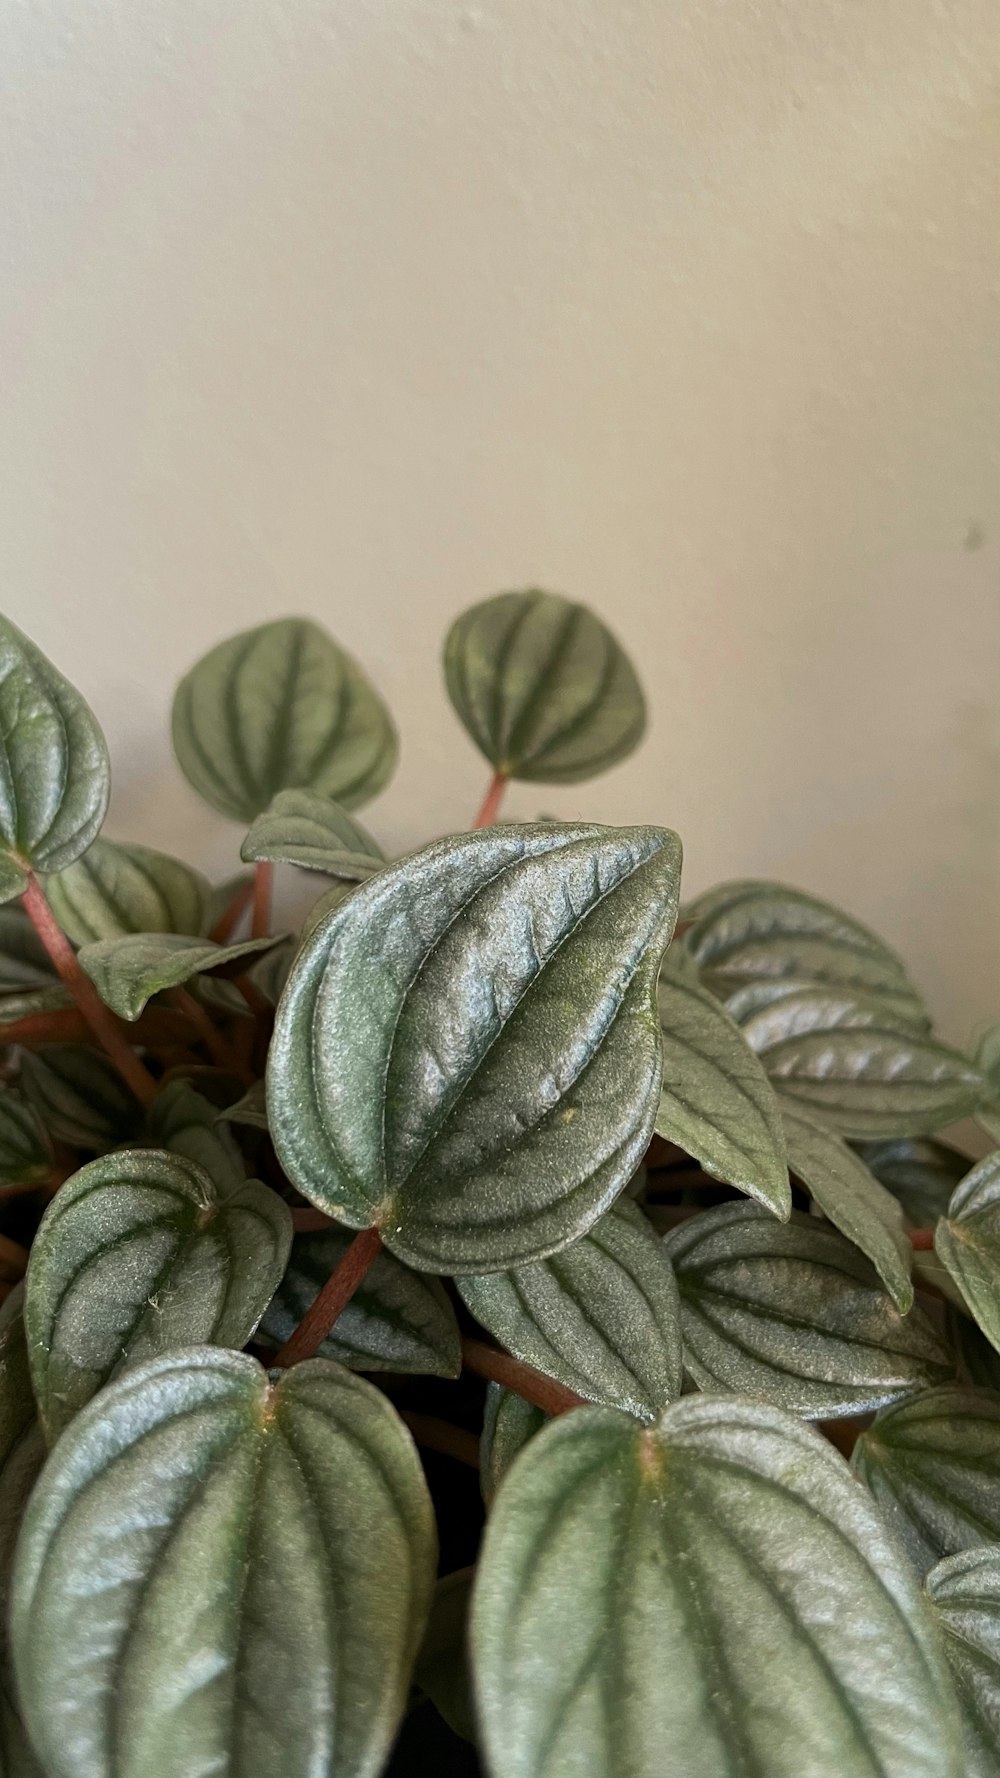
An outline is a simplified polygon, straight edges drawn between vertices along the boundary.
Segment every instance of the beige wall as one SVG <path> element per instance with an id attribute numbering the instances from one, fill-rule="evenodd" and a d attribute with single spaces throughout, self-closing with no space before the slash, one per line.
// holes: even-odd
<path id="1" fill-rule="evenodd" d="M 579 791 L 516 790 L 510 809 L 669 822 L 685 837 L 689 890 L 729 874 L 772 873 L 844 900 L 904 948 L 953 1036 L 1000 1007 L 1000 359 L 997 325 L 999 27 L 995 0 L 6 0 L 0 0 L 0 378 L 0 601 L 83 686 L 108 730 L 117 766 L 111 833 L 188 849 L 216 868 L 231 864 L 239 836 L 199 807 L 170 762 L 165 727 L 171 682 L 217 637 L 279 611 L 314 613 L 367 663 L 398 713 L 404 762 L 370 822 L 393 848 L 469 821 L 484 773 L 442 699 L 436 659 L 449 616 L 488 591 L 535 582 L 577 594 L 605 612 L 640 659 L 656 711 L 650 739 L 634 761 Z"/>

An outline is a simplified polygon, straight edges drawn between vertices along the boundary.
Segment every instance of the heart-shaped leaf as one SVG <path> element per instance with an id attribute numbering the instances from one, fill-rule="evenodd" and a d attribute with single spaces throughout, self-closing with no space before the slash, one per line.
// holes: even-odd
<path id="1" fill-rule="evenodd" d="M 7 1088 L 0 1095 L 0 1185 L 42 1183 L 50 1177 L 53 1165 L 52 1147 L 46 1131 L 37 1112 L 16 1089 Z"/>
<path id="2" fill-rule="evenodd" d="M 820 988 L 793 994 L 744 1020 L 742 1032 L 780 1092 L 848 1138 L 920 1136 L 963 1118 L 997 1097 L 996 1088 L 966 1058 L 922 1033 L 883 1024 L 876 1002 L 863 996 Z"/>
<path id="3" fill-rule="evenodd" d="M 358 666 L 319 626 L 305 619 L 286 618 L 238 634 L 212 649 L 179 684 L 172 713 L 173 744 L 181 769 L 196 791 L 215 809 L 246 824 L 265 811 L 282 789 L 309 789 L 352 808 L 371 800 L 389 779 L 397 758 L 397 735 L 385 705 Z"/>
<path id="4" fill-rule="evenodd" d="M 955 1385 L 940 1387 L 885 1408 L 855 1444 L 852 1465 L 869 1487 L 921 1574 L 942 1558 L 972 1546 L 1000 1542 L 1000 1396 Z"/>
<path id="5" fill-rule="evenodd" d="M 215 1106 L 186 1080 L 174 1080 L 161 1088 L 148 1112 L 148 1128 L 151 1145 L 192 1161 L 210 1175 L 219 1197 L 225 1197 L 245 1186 L 246 1171 L 238 1144 L 222 1122 Z"/>
<path id="6" fill-rule="evenodd" d="M 268 809 L 254 820 L 240 851 L 244 861 L 288 862 L 350 881 L 363 881 L 384 866 L 386 856 L 367 830 L 336 802 L 307 790 L 281 790 Z"/>
<path id="7" fill-rule="evenodd" d="M 154 932 L 200 934 L 206 929 L 211 894 L 207 880 L 187 865 L 168 855 L 140 845 L 115 843 L 98 838 L 83 857 L 48 881 L 46 891 L 50 906 L 61 927 L 75 944 L 81 945 L 134 933 Z"/>
<path id="8" fill-rule="evenodd" d="M 643 736 L 647 719 L 643 694 L 631 663 L 607 627 L 585 607 L 557 595 L 533 590 L 500 594 L 471 607 L 454 623 L 446 641 L 444 663 L 448 695 L 468 734 L 497 771 L 507 777 L 546 783 L 574 783 L 601 773 L 633 751 Z"/>
<path id="9" fill-rule="evenodd" d="M 316 928 L 296 957 L 278 1012 L 268 1068 L 268 1109 L 272 1139 L 289 1178 L 317 1206 L 353 1228 L 377 1226 L 387 1247 L 418 1270 L 497 1271 L 543 1257 L 582 1235 L 611 1204 L 640 1161 L 653 1128 L 661 1071 L 655 976 L 674 921 L 681 850 L 675 835 L 661 828 L 500 826 L 448 839 L 378 873 Z"/>
<path id="10" fill-rule="evenodd" d="M 545 1425 L 549 1418 L 542 1410 L 513 1391 L 492 1382 L 487 1385 L 482 1433 L 480 1443 L 480 1479 L 482 1496 L 486 1507 L 491 1506 L 503 1477 L 514 1458 L 531 1437 Z"/>
<path id="11" fill-rule="evenodd" d="M 475 1568 L 467 1567 L 444 1576 L 437 1584 L 426 1632 L 415 1671 L 416 1683 L 431 1699 L 456 1735 L 472 1742 L 477 1736 L 467 1648 L 468 1621 Z"/>
<path id="12" fill-rule="evenodd" d="M 846 1143 L 822 1124 L 789 1104 L 782 1108 L 789 1164 L 825 1216 L 870 1259 L 899 1310 L 906 1315 L 914 1301 L 911 1272 L 912 1250 L 905 1228 L 902 1209 L 896 1198 L 878 1181 Z"/>
<path id="13" fill-rule="evenodd" d="M 0 993 L 50 987 L 56 980 L 55 968 L 23 907 L 18 903 L 0 904 Z"/>
<path id="14" fill-rule="evenodd" d="M 284 1202 L 260 1181 L 250 1181 L 221 1199 L 209 1174 L 180 1156 L 143 1150 L 120 1150 L 84 1167 L 62 1187 L 40 1223 L 28 1266 L 24 1311 L 33 1381 L 43 1424 L 50 1442 L 102 1385 L 124 1365 L 133 1365 L 172 1348 L 205 1344 L 241 1347 L 254 1331 L 285 1270 L 292 1238 L 291 1216 Z"/>
<path id="15" fill-rule="evenodd" d="M 0 1332 L 0 1773 L 3 1778 L 44 1778 L 26 1740 L 17 1707 L 13 1672 L 6 1631 L 11 1572 L 16 1541 L 25 1507 L 46 1456 L 46 1447 L 36 1412 L 29 1371 L 23 1323 L 18 1312 Z"/>
<path id="16" fill-rule="evenodd" d="M 998 1150 L 970 1171 L 956 1189 L 950 1201 L 947 1214 L 937 1225 L 934 1244 L 936 1253 L 961 1291 L 979 1326 L 996 1349 L 1000 1352 L 1000 1154 Z"/>
<path id="17" fill-rule="evenodd" d="M 106 1004 L 122 1018 L 135 1022 L 154 993 L 182 985 L 196 975 L 229 977 L 245 972 L 246 960 L 274 947 L 275 939 L 263 938 L 222 946 L 200 938 L 168 933 L 149 933 L 104 940 L 82 947 L 78 959 Z"/>
<path id="18" fill-rule="evenodd" d="M 967 1550 L 938 1564 L 926 1578 L 925 1588 L 943 1637 L 943 1644 L 961 1706 L 967 1758 L 966 1778 L 996 1778 L 1000 1731 L 1000 1550 L 993 1548 Z"/>
<path id="19" fill-rule="evenodd" d="M 232 1352 L 198 1349 L 157 1359 L 126 1374 L 89 1405 L 56 1445 L 28 1509 L 15 1569 L 12 1634 L 20 1694 L 30 1732 L 54 1778 L 187 1778 L 212 1772 L 257 1778 L 377 1778 L 397 1727 L 430 1602 L 436 1562 L 433 1513 L 412 1441 L 390 1404 L 372 1385 L 323 1360 L 299 1365 L 272 1386 L 255 1360 Z"/>
<path id="20" fill-rule="evenodd" d="M 546 1259 L 506 1272 L 457 1278 L 459 1293 L 474 1316 L 512 1355 L 591 1400 L 622 1408 L 646 1420 L 680 1394 L 682 1377 L 679 1299 L 668 1257 L 648 1222 L 631 1203 L 619 1203 L 580 1239 Z"/>
<path id="21" fill-rule="evenodd" d="M 142 1107 L 124 1083 L 114 1065 L 102 1051 L 80 1044 L 52 1044 L 22 1053 L 20 1079 L 24 1093 L 51 1137 L 70 1146 L 99 1153 L 138 1136 L 142 1127 Z"/>
<path id="22" fill-rule="evenodd" d="M 818 1220 L 797 1214 L 784 1226 L 750 1203 L 725 1204 L 690 1218 L 666 1237 L 681 1297 L 685 1366 L 699 1387 L 744 1393 L 813 1419 L 862 1413 L 950 1375 L 954 1369 L 929 1320 L 916 1308 L 903 1318 L 883 1289 L 873 1268 L 850 1242 Z"/>
<path id="23" fill-rule="evenodd" d="M 892 1539 L 834 1451 L 810 1429 L 765 1404 L 688 1397 L 646 1429 L 613 1410 L 592 1408 L 563 1415 L 531 1441 L 504 1482 L 488 1522 L 473 1603 L 472 1639 L 475 1682 L 488 1766 L 495 1778 L 550 1778 L 616 1773 L 633 1778 L 875 1778 L 961 1778 L 962 1758 L 954 1701 L 932 1626 Z"/>
<path id="24" fill-rule="evenodd" d="M 779 1217 L 787 1217 L 792 1205 L 781 1116 L 777 1099 L 762 1066 L 727 1013 L 707 990 L 671 961 L 677 948 L 673 946 L 664 960 L 658 993 L 663 1049 L 663 1081 L 655 1131 L 696 1159 L 706 1172 L 757 1199 Z"/>
<path id="25" fill-rule="evenodd" d="M 954 1188 L 969 1170 L 969 1158 L 950 1145 L 931 1138 L 903 1139 L 857 1144 L 857 1150 L 866 1167 L 898 1199 L 909 1222 L 914 1227 L 925 1228 L 933 1225 L 946 1211 Z"/>
<path id="26" fill-rule="evenodd" d="M 437 1279 L 415 1273 L 386 1252 L 381 1251 L 321 1346 L 319 1355 L 360 1371 L 387 1371 L 456 1377 L 462 1367 L 459 1329 L 451 1302 Z M 353 1237 L 349 1232 L 333 1229 L 296 1235 L 285 1275 L 264 1318 L 261 1331 L 278 1344 L 284 1343 L 309 1309 L 321 1289 L 343 1257 Z"/>
<path id="27" fill-rule="evenodd" d="M 4 617 L 0 617 L 0 902 L 22 893 L 30 870 L 53 872 L 66 868 L 90 846 L 103 822 L 109 796 L 110 772 L 104 736 L 85 701 L 26 636 Z"/>

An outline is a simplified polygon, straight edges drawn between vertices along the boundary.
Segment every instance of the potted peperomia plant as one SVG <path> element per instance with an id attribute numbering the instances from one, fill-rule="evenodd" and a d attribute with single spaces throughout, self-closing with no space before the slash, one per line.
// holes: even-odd
<path id="1" fill-rule="evenodd" d="M 778 882 L 732 881 L 680 907 L 681 843 L 670 829 L 500 818 L 505 784 L 569 785 L 603 771 L 638 745 L 646 715 L 637 674 L 603 622 L 581 606 L 535 591 L 488 598 L 457 620 L 444 651 L 449 697 L 494 774 L 475 826 L 392 860 L 355 814 L 390 778 L 398 743 L 386 706 L 356 664 L 314 623 L 283 619 L 216 646 L 178 687 L 172 733 L 180 768 L 211 806 L 243 827 L 243 873 L 217 888 L 173 856 L 101 837 L 110 779 L 102 732 L 83 699 L 12 623 L 0 623 L 0 1530 L 0 1773 L 5 1778 L 364 1778 L 486 1773 L 492 1778 L 995 1778 L 1000 1769 L 1000 1152 L 977 1160 L 940 1134 L 966 1118 L 1000 1141 L 1000 1026 L 966 1055 L 941 1042 L 904 964 L 853 915 Z M 272 929 L 272 873 L 285 865 L 317 874 L 317 900 L 298 936 Z"/>

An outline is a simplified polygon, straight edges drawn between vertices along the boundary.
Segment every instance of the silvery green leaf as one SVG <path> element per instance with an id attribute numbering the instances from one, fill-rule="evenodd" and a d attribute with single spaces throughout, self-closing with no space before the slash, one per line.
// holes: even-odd
<path id="1" fill-rule="evenodd" d="M 119 1370 L 174 1348 L 205 1344 L 241 1347 L 253 1333 L 285 1270 L 292 1238 L 291 1215 L 282 1200 L 260 1181 L 249 1181 L 222 1197 L 204 1169 L 176 1155 L 148 1150 L 120 1150 L 87 1165 L 63 1185 L 42 1219 L 32 1249 L 27 1273 L 24 1316 L 34 1388 L 45 1431 L 51 1442 L 88 1400 Z"/>
<path id="2" fill-rule="evenodd" d="M 46 1130 L 36 1110 L 18 1090 L 9 1087 L 0 1092 L 0 1185 L 25 1184 L 35 1181 L 42 1183 L 50 1177 L 53 1165 L 52 1147 Z"/>
<path id="3" fill-rule="evenodd" d="M 857 1151 L 866 1166 L 899 1201 L 911 1226 L 919 1228 L 931 1227 L 946 1212 L 953 1190 L 969 1169 L 969 1158 L 953 1147 L 933 1138 L 901 1138 L 858 1144 Z"/>
<path id="4" fill-rule="evenodd" d="M 423 1642 L 415 1670 L 415 1681 L 433 1702 L 455 1734 L 469 1741 L 476 1740 L 476 1726 L 467 1648 L 468 1621 L 475 1568 L 467 1567 L 448 1574 L 438 1581 Z"/>
<path id="5" fill-rule="evenodd" d="M 510 1354 L 590 1400 L 621 1408 L 646 1420 L 680 1394 L 682 1377 L 679 1301 L 669 1259 L 648 1222 L 632 1204 L 620 1202 L 577 1241 L 545 1259 L 510 1271 L 456 1278 L 458 1292 L 474 1316 Z"/>
<path id="6" fill-rule="evenodd" d="M 699 1388 L 743 1393 L 809 1418 L 828 1418 L 861 1413 L 953 1374 L 953 1366 L 930 1322 L 917 1307 L 902 1317 L 864 1256 L 834 1229 L 797 1212 L 784 1226 L 750 1203 L 732 1203 L 700 1213 L 681 1224 L 666 1239 L 681 1296 L 685 1367 Z"/>
<path id="7" fill-rule="evenodd" d="M 179 1778 L 228 1773 L 246 1778 L 378 1778 L 403 1710 L 433 1588 L 437 1551 L 432 1508 L 411 1438 L 385 1397 L 366 1382 L 320 1359 L 294 1367 L 272 1384 L 253 1358 L 213 1348 L 199 1348 L 151 1361 L 124 1374 L 84 1409 L 55 1446 L 29 1506 L 16 1558 L 11 1635 L 26 1722 L 51 1778 Z"/>
<path id="8" fill-rule="evenodd" d="M 148 1112 L 148 1132 L 152 1146 L 180 1156 L 196 1164 L 209 1174 L 221 1198 L 243 1187 L 247 1176 L 240 1148 L 214 1105 L 185 1080 L 174 1080 L 161 1087 Z"/>
<path id="9" fill-rule="evenodd" d="M 971 1052 L 972 1058 L 981 1071 L 1000 1084 L 1000 1020 L 978 1031 Z"/>
<path id="10" fill-rule="evenodd" d="M 8 994 L 0 995 L 0 1028 L 19 1024 L 24 1020 L 53 1012 L 71 1010 L 74 1004 L 71 996 L 61 983 L 53 981 L 51 985 Z M 4 1041 L 11 1041 L 7 1036 Z"/>
<path id="11" fill-rule="evenodd" d="M 725 993 L 725 983 L 716 983 L 709 971 L 705 979 L 713 992 L 717 991 L 731 1017 L 741 1028 L 757 1014 L 795 997 L 803 997 L 794 1004 L 817 1003 L 830 1011 L 826 1015 L 835 1023 L 839 1007 L 846 1008 L 851 1023 L 922 1032 L 927 1030 L 929 1022 L 923 1007 L 914 1000 L 911 992 L 894 993 L 885 989 L 860 991 L 853 987 L 812 981 L 799 977 L 753 980 Z"/>
<path id="12" fill-rule="evenodd" d="M 264 1081 L 257 1081 L 250 1086 L 244 1096 L 218 1114 L 220 1120 L 250 1125 L 267 1131 L 268 1125 L 266 1106 L 266 1087 Z"/>
<path id="13" fill-rule="evenodd" d="M 690 1397 L 670 1406 L 650 1428 L 608 1408 L 589 1408 L 562 1415 L 530 1442 L 504 1482 L 489 1518 L 474 1592 L 472 1622 L 473 1669 L 488 1771 L 502 1778 L 818 1778 L 962 1778 L 963 1762 L 955 1702 L 932 1624 L 897 1546 L 833 1449 L 809 1428 L 763 1403 Z"/>
<path id="14" fill-rule="evenodd" d="M 200 934 L 206 930 L 211 894 L 207 880 L 180 860 L 141 845 L 117 843 L 98 838 L 81 858 L 46 882 L 46 893 L 52 910 L 61 927 L 75 944 L 81 945 L 134 933 L 153 932 Z"/>
<path id="15" fill-rule="evenodd" d="M 0 1773 L 3 1778 L 45 1778 L 27 1742 L 17 1707 L 15 1685 L 6 1629 L 12 1564 L 22 1516 L 46 1455 L 46 1446 L 35 1410 L 22 1318 L 17 1312 L 0 1333 Z"/>
<path id="16" fill-rule="evenodd" d="M 272 1140 L 288 1177 L 315 1205 L 351 1228 L 378 1226 L 386 1247 L 417 1269 L 446 1272 L 503 1270 L 539 1259 L 585 1234 L 630 1179 L 652 1134 L 661 1070 L 655 979 L 675 915 L 681 847 L 669 830 L 563 826 L 502 826 L 445 840 L 378 873 L 320 923 L 298 953 L 279 1007 L 268 1067 L 268 1112 Z"/>
<path id="17" fill-rule="evenodd" d="M 198 974 L 227 976 L 245 972 L 248 960 L 273 947 L 276 941 L 268 937 L 227 945 L 216 945 L 206 939 L 167 933 L 150 933 L 103 940 L 82 947 L 78 959 L 107 1006 L 127 1021 L 136 1021 L 153 995 L 168 988 L 180 986 Z"/>
<path id="18" fill-rule="evenodd" d="M 967 1757 L 966 1778 L 996 1778 L 1000 1745 L 1000 1549 L 987 1548 L 964 1551 L 939 1563 L 926 1578 L 925 1587 L 942 1635 L 944 1648 L 961 1707 Z"/>
<path id="19" fill-rule="evenodd" d="M 935 1252 L 959 1287 L 976 1321 L 988 1339 L 1000 1352 L 1000 1150 L 975 1166 L 955 1189 L 946 1214 L 937 1225 L 934 1244 Z"/>
<path id="20" fill-rule="evenodd" d="M 513 1391 L 490 1381 L 486 1391 L 483 1426 L 480 1444 L 480 1485 L 485 1506 L 491 1507 L 503 1477 L 513 1460 L 530 1438 L 546 1424 L 549 1417 L 542 1410 Z"/>
<path id="21" fill-rule="evenodd" d="M 376 1259 L 319 1349 L 319 1354 L 354 1370 L 429 1374 L 456 1378 L 461 1368 L 460 1334 L 452 1305 L 438 1279 L 415 1273 L 384 1251 Z M 343 1257 L 354 1236 L 349 1232 L 333 1228 L 295 1235 L 286 1272 L 263 1319 L 261 1331 L 278 1345 L 287 1340 Z"/>
<path id="22" fill-rule="evenodd" d="M 645 732 L 646 716 L 644 696 L 631 663 L 607 627 L 585 607 L 554 594 L 533 590 L 498 594 L 468 609 L 452 626 L 445 645 L 445 678 L 449 697 L 469 736 L 497 771 L 511 778 L 549 783 L 574 783 L 601 773 L 633 751 Z"/>
<path id="23" fill-rule="evenodd" d="M 843 1140 L 817 1120 L 788 1103 L 782 1109 L 789 1163 L 793 1173 L 802 1181 L 820 1210 L 873 1264 L 898 1309 L 905 1315 L 914 1302 L 911 1272 L 912 1250 L 905 1228 L 902 1207 Z"/>
<path id="24" fill-rule="evenodd" d="M 951 1385 L 939 1387 L 885 1408 L 856 1443 L 851 1464 L 871 1489 L 882 1510 L 919 1571 L 924 1573 L 943 1557 L 973 1546 L 1000 1543 L 1000 1395 Z"/>
<path id="25" fill-rule="evenodd" d="M 267 810 L 254 819 L 240 852 L 246 862 L 287 862 L 349 881 L 363 881 L 385 864 L 385 854 L 364 827 L 337 802 L 308 790 L 285 790 L 278 793 Z"/>
<path id="26" fill-rule="evenodd" d="M 345 880 L 335 884 L 314 902 L 305 915 L 301 929 L 300 942 L 304 944 L 324 918 L 335 909 L 341 906 L 359 888 L 355 882 Z"/>
<path id="27" fill-rule="evenodd" d="M 24 908 L 18 903 L 0 904 L 0 993 L 47 988 L 57 984 L 55 969 Z"/>
<path id="28" fill-rule="evenodd" d="M 371 800 L 389 779 L 397 759 L 397 737 L 385 705 L 359 667 L 318 625 L 305 619 L 286 618 L 241 633 L 214 647 L 180 683 L 173 706 L 173 742 L 179 765 L 196 791 L 217 810 L 247 825 L 266 810 L 281 790 L 308 789 L 353 808 Z"/>
<path id="29" fill-rule="evenodd" d="M 107 807 L 110 779 L 107 749 L 99 725 L 85 701 L 30 640 L 6 618 L 0 616 L 0 901 L 6 901 L 23 892 L 29 871 L 52 872 L 64 869 L 89 847 L 101 827 Z"/>
<path id="30" fill-rule="evenodd" d="M 142 1109 L 104 1051 L 81 1044 L 51 1044 L 21 1053 L 20 1082 L 24 1094 L 52 1138 L 74 1147 L 99 1153 L 137 1136 L 142 1129 Z"/>
<path id="31" fill-rule="evenodd" d="M 792 1205 L 780 1108 L 761 1064 L 719 1002 L 671 960 L 679 948 L 672 946 L 665 957 L 657 993 L 663 1046 L 663 1080 L 656 1122 L 656 1134 L 673 1142 L 698 1161 L 706 1172 L 755 1198 L 780 1217 L 786 1217 Z"/>

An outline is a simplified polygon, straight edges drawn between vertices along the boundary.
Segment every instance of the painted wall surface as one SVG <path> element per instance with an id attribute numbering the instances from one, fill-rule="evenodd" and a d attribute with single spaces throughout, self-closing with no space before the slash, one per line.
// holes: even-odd
<path id="1" fill-rule="evenodd" d="M 284 611 L 315 614 L 367 664 L 398 715 L 405 751 L 395 783 L 365 817 L 392 849 L 469 821 L 485 774 L 442 698 L 437 655 L 450 616 L 486 592 L 533 583 L 571 592 L 603 610 L 641 662 L 656 716 L 641 755 L 579 791 L 515 790 L 509 809 L 672 823 L 685 837 L 689 891 L 728 875 L 771 874 L 840 898 L 901 947 L 953 1037 L 1000 1008 L 1000 352 L 998 344 L 1000 39 L 992 0 L 284 0 L 6 0 L 0 7 L 0 580 L 2 605 L 78 680 L 106 726 L 117 767 L 110 833 L 185 849 L 218 871 L 232 865 L 240 836 L 200 807 L 171 762 L 165 729 L 172 682 L 195 655 L 232 630 Z"/>

